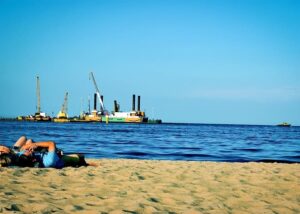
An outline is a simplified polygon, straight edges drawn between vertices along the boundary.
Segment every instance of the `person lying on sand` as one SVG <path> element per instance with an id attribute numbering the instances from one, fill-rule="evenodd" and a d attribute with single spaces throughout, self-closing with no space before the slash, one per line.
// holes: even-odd
<path id="1" fill-rule="evenodd" d="M 0 166 L 17 166 L 30 167 L 61 168 L 70 166 L 74 167 L 87 166 L 95 166 L 95 164 L 87 164 L 82 154 L 77 154 L 63 155 L 62 151 L 57 149 L 55 143 L 51 141 L 39 142 L 34 142 L 30 139 L 27 140 L 25 136 L 23 136 L 14 144 L 13 149 L 0 145 Z"/>

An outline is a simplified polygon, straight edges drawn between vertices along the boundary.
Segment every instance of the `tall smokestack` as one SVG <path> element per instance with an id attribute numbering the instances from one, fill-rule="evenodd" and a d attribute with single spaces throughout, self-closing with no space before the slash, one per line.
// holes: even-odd
<path id="1" fill-rule="evenodd" d="M 118 101 L 114 100 L 114 111 L 117 112 L 118 112 L 118 107 L 117 102 Z"/>
<path id="2" fill-rule="evenodd" d="M 100 97 L 100 98 L 102 102 L 103 105 L 104 102 L 104 98 L 102 94 Z M 103 112 L 104 108 L 103 110 L 102 106 L 100 102 L 100 111 Z"/>
<path id="3" fill-rule="evenodd" d="M 95 92 L 94 97 L 94 110 L 97 110 L 97 94 Z"/>
<path id="4" fill-rule="evenodd" d="M 137 111 L 140 111 L 140 96 L 138 96 L 138 102 L 137 107 Z"/>
<path id="5" fill-rule="evenodd" d="M 135 111 L 135 95 L 133 95 L 132 102 L 132 111 Z"/>

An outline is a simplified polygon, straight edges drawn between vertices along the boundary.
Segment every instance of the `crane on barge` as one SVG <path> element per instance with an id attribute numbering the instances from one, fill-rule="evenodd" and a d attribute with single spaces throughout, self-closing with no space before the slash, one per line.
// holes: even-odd
<path id="1" fill-rule="evenodd" d="M 90 80 L 92 80 L 96 91 L 97 97 L 100 103 L 100 112 L 97 112 L 98 114 L 103 115 L 107 113 L 107 109 L 106 111 L 104 105 L 102 98 L 101 99 L 101 95 L 96 82 L 94 77 L 93 72 L 90 72 Z"/>
<path id="2" fill-rule="evenodd" d="M 67 111 L 68 111 L 68 92 L 66 92 L 64 99 L 63 105 L 62 105 L 61 109 L 57 115 L 57 117 L 52 120 L 55 122 L 69 122 Z"/>
<path id="3" fill-rule="evenodd" d="M 40 83 L 39 76 L 37 76 L 37 81 L 36 92 L 37 100 L 37 104 L 36 108 L 37 110 L 34 116 L 29 116 L 25 118 L 25 120 L 36 121 L 51 121 L 51 118 L 48 116 L 46 116 L 46 113 L 42 112 L 41 111 L 40 93 Z"/>
<path id="4" fill-rule="evenodd" d="M 91 112 L 90 109 L 90 98 L 88 98 L 88 111 L 87 113 L 83 112 L 80 116 L 79 118 L 75 118 L 70 120 L 70 122 L 102 122 L 102 116 L 106 114 L 107 111 L 105 110 L 102 98 L 101 97 L 100 92 L 99 90 L 93 74 L 91 71 L 88 78 L 93 81 L 94 86 L 96 90 L 96 92 L 94 95 L 94 108 Z M 97 111 L 97 98 L 99 99 L 100 105 L 100 111 Z"/>

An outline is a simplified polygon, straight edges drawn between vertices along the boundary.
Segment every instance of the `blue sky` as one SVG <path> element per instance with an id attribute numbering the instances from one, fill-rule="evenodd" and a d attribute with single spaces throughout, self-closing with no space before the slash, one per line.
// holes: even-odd
<path id="1" fill-rule="evenodd" d="M 300 126 L 300 0 L 239 0 L 217 1 L 213 0 L 183 1 L 128 1 L 122 0 L 118 1 L 38 0 L 0 0 L 0 89 L 1 97 L 0 116 L 13 116 L 33 114 L 36 110 L 36 75 L 40 76 L 42 110 L 51 116 L 57 114 L 61 107 L 65 92 L 69 91 L 69 115 L 78 115 L 83 107 L 86 111 L 88 96 L 93 94 L 94 87 L 89 78 L 89 72 L 93 71 L 100 90 L 104 97 L 104 104 L 108 110 L 113 110 L 113 100 L 117 99 L 123 111 L 130 110 L 132 94 L 141 95 L 143 109 L 149 117 L 171 122 L 221 123 L 238 124 L 275 124 L 285 121 Z"/>

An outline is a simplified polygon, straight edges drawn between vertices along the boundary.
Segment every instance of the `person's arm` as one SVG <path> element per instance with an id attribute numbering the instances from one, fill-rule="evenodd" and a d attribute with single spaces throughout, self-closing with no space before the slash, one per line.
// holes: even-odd
<path id="1" fill-rule="evenodd" d="M 55 143 L 51 141 L 47 141 L 49 142 L 38 142 L 32 143 L 34 142 L 27 143 L 20 149 L 23 150 L 30 150 L 32 151 L 39 147 L 40 147 L 44 148 L 48 150 L 48 152 L 55 151 L 56 147 Z"/>

